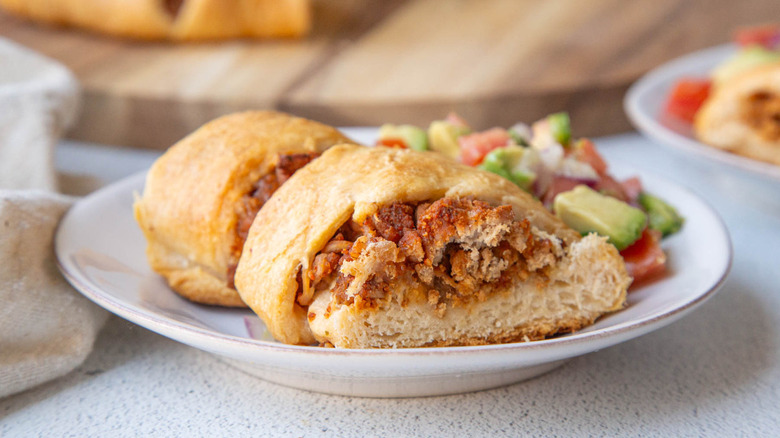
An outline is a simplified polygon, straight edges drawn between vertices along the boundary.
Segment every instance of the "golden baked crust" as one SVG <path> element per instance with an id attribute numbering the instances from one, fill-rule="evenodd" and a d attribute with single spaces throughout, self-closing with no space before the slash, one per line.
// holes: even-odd
<path id="1" fill-rule="evenodd" d="M 730 152 L 777 165 L 780 165 L 780 62 L 757 67 L 732 78 L 716 87 L 696 115 L 694 127 L 696 135 L 702 142 Z"/>
<path id="2" fill-rule="evenodd" d="M 144 192 L 134 205 L 136 219 L 148 241 L 147 254 L 151 267 L 166 278 L 173 289 L 193 301 L 228 306 L 245 306 L 235 290 L 227 286 L 227 275 L 238 216 L 236 206 L 247 193 L 251 193 L 253 184 L 275 167 L 279 154 L 323 151 L 332 145 L 351 141 L 334 128 L 309 120 L 271 111 L 255 111 L 228 115 L 208 123 L 173 146 L 157 160 L 148 172 Z"/>
<path id="3" fill-rule="evenodd" d="M 308 320 L 307 309 L 296 303 L 299 277 L 303 294 L 307 294 L 309 286 L 309 270 L 316 255 L 349 218 L 361 224 L 382 205 L 398 202 L 421 202 L 443 198 L 475 198 L 493 205 L 509 205 L 517 216 L 527 219 L 539 233 L 555 236 L 567 245 L 581 241 L 580 236 L 547 211 L 539 202 L 510 182 L 496 175 L 455 163 L 437 154 L 385 148 L 362 148 L 340 144 L 330 149 L 318 159 L 294 175 L 263 208 L 252 225 L 236 274 L 236 286 L 242 298 L 263 320 L 274 337 L 283 343 L 306 344 L 316 341 Z M 589 242 L 597 251 L 592 261 L 600 263 L 606 261 L 614 271 L 616 287 L 614 300 L 604 305 L 605 311 L 621 308 L 630 281 L 617 251 L 602 239 L 591 236 Z M 473 339 L 443 340 L 438 344 L 448 345 L 452 342 L 477 342 Z M 572 330 L 580 327 L 582 319 L 568 323 Z M 507 340 L 497 335 L 492 340 Z"/>
<path id="4" fill-rule="evenodd" d="M 311 16 L 309 0 L 137 0 L 125 1 L 119 0 L 95 1 L 73 0 L 0 0 L 0 6 L 12 13 L 34 20 L 51 24 L 72 26 L 110 35 L 143 39 L 195 40 L 252 37 L 299 37 L 307 34 L 310 28 Z"/>

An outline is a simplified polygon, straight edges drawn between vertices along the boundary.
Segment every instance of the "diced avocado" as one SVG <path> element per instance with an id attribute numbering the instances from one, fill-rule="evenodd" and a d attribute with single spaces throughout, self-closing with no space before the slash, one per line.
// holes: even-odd
<path id="1" fill-rule="evenodd" d="M 652 229 L 658 230 L 665 236 L 675 233 L 682 227 L 684 220 L 678 213 L 675 208 L 656 196 L 644 192 L 639 195 L 638 200 L 643 209 L 647 212 L 648 218 L 648 226 Z"/>
<path id="2" fill-rule="evenodd" d="M 570 191 L 559 194 L 555 199 L 553 205 L 553 210 L 567 225 L 584 235 L 593 232 L 608 237 L 610 241 L 618 250 L 622 250 L 634 243 L 641 235 L 647 221 L 647 217 L 643 211 L 615 198 L 603 195 L 584 185 L 579 185 Z"/>
<path id="3" fill-rule="evenodd" d="M 460 147 L 457 138 L 470 133 L 469 127 L 456 125 L 446 121 L 435 121 L 430 124 L 428 131 L 428 137 L 430 141 L 430 149 L 436 152 L 438 152 L 455 160 L 458 160 L 460 156 Z"/>
<path id="4" fill-rule="evenodd" d="M 571 139 L 571 128 L 569 115 L 565 112 L 560 112 L 549 115 L 547 118 L 549 125 L 551 134 L 556 141 L 565 147 L 568 147 Z"/>
<path id="5" fill-rule="evenodd" d="M 399 125 L 385 124 L 380 127 L 379 134 L 379 139 L 400 139 L 411 149 L 419 151 L 423 151 L 428 150 L 428 139 L 425 131 L 418 127 L 411 125 Z"/>
<path id="6" fill-rule="evenodd" d="M 507 179 L 526 191 L 530 191 L 532 185 L 536 178 L 536 174 L 531 170 L 533 166 L 539 159 L 534 160 L 533 155 L 537 152 L 515 145 L 495 149 L 487 154 L 482 163 L 477 167 L 495 173 Z"/>
<path id="7" fill-rule="evenodd" d="M 716 84 L 720 84 L 737 75 L 743 72 L 764 64 L 780 61 L 780 52 L 770 50 L 758 45 L 749 46 L 741 50 L 727 61 L 720 65 L 713 71 L 712 76 L 713 80 Z"/>
<path id="8" fill-rule="evenodd" d="M 516 170 L 514 171 L 510 171 L 510 176 L 509 180 L 522 189 L 530 193 L 532 189 L 532 186 L 536 179 L 536 173 L 529 171 Z"/>

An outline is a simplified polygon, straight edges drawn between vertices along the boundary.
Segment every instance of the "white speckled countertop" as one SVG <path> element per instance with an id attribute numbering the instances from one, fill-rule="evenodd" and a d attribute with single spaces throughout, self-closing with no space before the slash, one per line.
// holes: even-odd
<path id="1" fill-rule="evenodd" d="M 733 270 L 721 291 L 691 314 L 670 326 L 622 344 L 577 358 L 541 377 L 503 388 L 455 396 L 409 399 L 360 399 L 310 393 L 271 384 L 241 372 L 212 355 L 168 339 L 114 316 L 110 318 L 87 361 L 68 376 L 0 401 L 0 436 L 362 436 L 775 436 L 780 430 L 780 194 L 780 183 L 763 179 L 659 147 L 633 133 L 595 140 L 606 157 L 626 162 L 689 187 L 714 207 L 727 224 L 734 246 Z M 80 182 L 84 190 L 123 177 L 148 166 L 157 153 L 64 143 L 58 152 L 57 163 L 73 186 Z M 89 181 L 74 174 L 85 174 L 95 179 Z"/>

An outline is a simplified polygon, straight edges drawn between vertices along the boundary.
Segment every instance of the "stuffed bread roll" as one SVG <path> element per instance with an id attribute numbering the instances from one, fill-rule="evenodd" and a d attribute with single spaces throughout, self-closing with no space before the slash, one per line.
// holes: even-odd
<path id="1" fill-rule="evenodd" d="M 231 114 L 208 123 L 173 146 L 153 164 L 147 175 L 144 192 L 134 205 L 136 219 L 147 240 L 147 257 L 152 268 L 166 278 L 171 288 L 186 298 L 200 303 L 227 306 L 245 306 L 233 287 L 233 275 L 248 230 L 256 213 L 287 178 L 332 145 L 351 141 L 337 130 L 326 125 L 280 113 L 259 111 Z"/>
<path id="2" fill-rule="evenodd" d="M 343 348 L 382 348 L 467 345 L 535 340 L 579 329 L 605 313 L 621 309 L 631 280 L 615 247 L 596 235 L 581 238 L 528 194 L 497 175 L 455 163 L 437 154 L 377 147 L 368 149 L 342 144 L 329 149 L 321 157 L 294 175 L 264 207 L 253 222 L 236 274 L 236 286 L 243 300 L 261 317 L 276 340 L 294 344 L 318 343 Z"/>
<path id="3" fill-rule="evenodd" d="M 12 13 L 41 22 L 59 25 L 73 26 L 105 34 L 142 39 L 199 40 L 250 37 L 299 37 L 308 33 L 311 23 L 311 8 L 309 0 L 105 0 L 95 1 L 73 0 L 0 0 L 0 6 Z"/>
<path id="4" fill-rule="evenodd" d="M 716 87 L 697 114 L 695 120 L 695 131 L 698 138 L 705 143 L 728 151 L 762 161 L 780 165 L 780 63 L 776 62 L 754 68 L 729 79 Z"/>

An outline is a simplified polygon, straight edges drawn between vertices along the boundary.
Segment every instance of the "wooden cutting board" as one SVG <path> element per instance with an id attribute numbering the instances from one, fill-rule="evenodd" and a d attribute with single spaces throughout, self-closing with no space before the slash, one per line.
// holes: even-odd
<path id="1" fill-rule="evenodd" d="M 729 41 L 735 27 L 763 23 L 780 15 L 780 3 L 775 0 L 730 1 L 524 0 L 323 0 L 314 2 L 315 27 L 310 37 L 299 41 L 239 41 L 199 44 L 151 43 L 121 40 L 74 30 L 40 26 L 0 13 L 0 34 L 58 60 L 71 68 L 84 86 L 83 116 L 69 134 L 71 138 L 101 143 L 163 149 L 215 116 L 244 109 L 279 109 L 339 126 L 376 125 L 386 122 L 426 124 L 455 110 L 477 128 L 531 121 L 555 111 L 566 110 L 571 114 L 576 135 L 590 136 L 621 132 L 631 129 L 621 107 L 623 96 L 629 85 L 649 69 L 685 53 Z"/>

